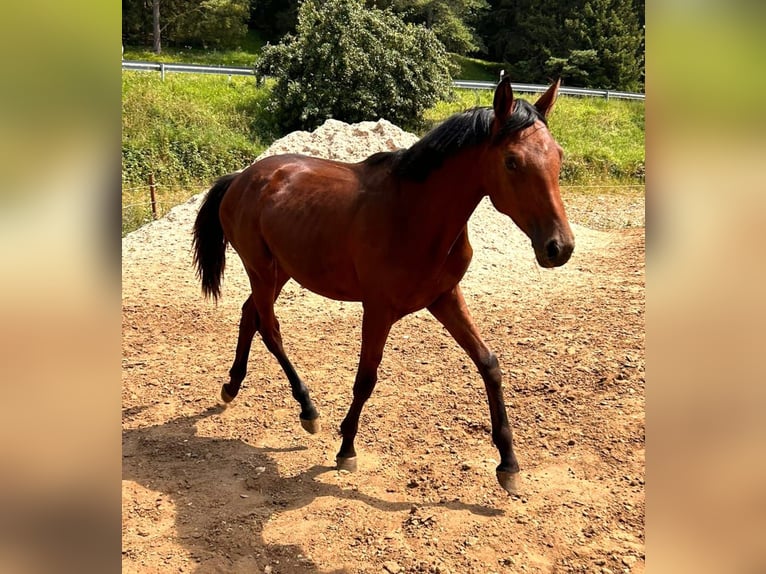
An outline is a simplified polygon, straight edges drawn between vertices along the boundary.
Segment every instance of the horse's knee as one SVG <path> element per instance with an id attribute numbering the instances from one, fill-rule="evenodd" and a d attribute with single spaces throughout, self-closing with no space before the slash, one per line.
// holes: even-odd
<path id="1" fill-rule="evenodd" d="M 377 375 L 375 374 L 371 376 L 359 377 L 355 382 L 353 388 L 353 394 L 354 400 L 365 402 L 370 398 L 377 382 Z"/>
<path id="2" fill-rule="evenodd" d="M 498 359 L 494 353 L 490 351 L 485 356 L 480 358 L 478 362 L 478 367 L 481 374 L 484 379 L 492 383 L 496 382 L 499 383 L 501 379 L 501 372 Z"/>
<path id="3" fill-rule="evenodd" d="M 262 324 L 260 329 L 262 340 L 269 351 L 276 356 L 280 356 L 284 354 L 282 339 L 278 327 L 276 329 L 273 325 L 267 326 Z"/>
<path id="4" fill-rule="evenodd" d="M 499 362 L 496 355 L 492 351 L 488 351 L 485 356 L 481 357 L 480 362 L 479 360 L 480 365 L 483 369 L 488 370 L 499 368 Z"/>

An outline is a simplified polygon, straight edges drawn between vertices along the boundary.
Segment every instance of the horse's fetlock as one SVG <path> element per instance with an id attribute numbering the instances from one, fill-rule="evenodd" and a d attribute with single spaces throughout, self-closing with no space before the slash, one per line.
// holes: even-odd
<path id="1" fill-rule="evenodd" d="M 232 382 L 240 382 L 245 379 L 246 373 L 246 367 L 239 367 L 235 368 L 230 368 L 229 375 Z"/>
<path id="2" fill-rule="evenodd" d="M 308 405 L 303 406 L 300 414 L 300 418 L 307 420 L 313 420 L 318 418 L 319 414 L 317 410 L 313 404 L 309 403 Z"/>

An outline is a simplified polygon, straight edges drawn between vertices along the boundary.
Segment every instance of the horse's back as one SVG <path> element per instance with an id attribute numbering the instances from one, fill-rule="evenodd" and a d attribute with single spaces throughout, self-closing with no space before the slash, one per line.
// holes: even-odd
<path id="1" fill-rule="evenodd" d="M 293 154 L 268 157 L 249 166 L 232 186 L 221 207 L 221 218 L 227 238 L 243 259 L 245 266 L 258 266 L 264 259 L 273 258 L 285 272 L 309 289 L 326 296 L 338 299 L 357 300 L 361 298 L 352 255 L 352 233 L 361 198 L 359 166 Z"/>

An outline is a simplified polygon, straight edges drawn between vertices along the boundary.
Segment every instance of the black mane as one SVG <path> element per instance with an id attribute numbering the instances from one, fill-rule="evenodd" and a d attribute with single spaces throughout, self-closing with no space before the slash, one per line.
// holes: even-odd
<path id="1" fill-rule="evenodd" d="M 372 165 L 390 161 L 392 172 L 404 178 L 422 181 L 449 157 L 461 150 L 482 143 L 491 136 L 491 129 L 494 118 L 494 111 L 490 108 L 475 108 L 454 115 L 429 132 L 408 149 L 391 152 L 383 152 L 372 155 L 364 162 Z M 513 111 L 496 137 L 501 140 L 515 132 L 530 126 L 538 119 L 547 125 L 545 118 L 534 106 L 525 100 L 518 99 L 515 104 Z"/>

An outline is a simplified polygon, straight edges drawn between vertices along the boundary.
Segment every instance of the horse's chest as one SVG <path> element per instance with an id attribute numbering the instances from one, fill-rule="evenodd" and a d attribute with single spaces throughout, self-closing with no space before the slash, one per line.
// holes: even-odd
<path id="1" fill-rule="evenodd" d="M 409 268 L 401 274 L 400 288 L 392 290 L 390 294 L 393 303 L 404 315 L 425 308 L 441 295 L 455 287 L 461 280 L 469 266 L 472 256 L 472 251 L 466 239 L 461 238 L 448 253 L 447 257 L 434 260 L 421 262 L 418 266 Z"/>

